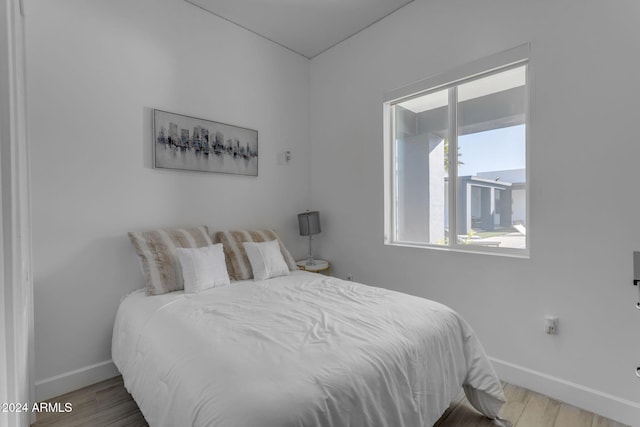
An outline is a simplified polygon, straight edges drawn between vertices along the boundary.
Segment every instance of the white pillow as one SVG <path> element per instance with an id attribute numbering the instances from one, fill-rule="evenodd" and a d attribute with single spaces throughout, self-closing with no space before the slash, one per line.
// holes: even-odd
<path id="1" fill-rule="evenodd" d="M 177 255 L 180 263 L 184 280 L 184 287 L 185 293 L 196 293 L 214 287 L 230 285 L 230 279 L 227 271 L 223 249 L 223 245 L 220 243 L 199 248 L 176 248 Z"/>
<path id="2" fill-rule="evenodd" d="M 287 275 L 289 274 L 289 269 L 280 250 L 280 243 L 276 240 L 262 242 L 244 242 L 243 246 L 245 250 L 253 271 L 254 280 L 264 280 L 270 278 Z"/>

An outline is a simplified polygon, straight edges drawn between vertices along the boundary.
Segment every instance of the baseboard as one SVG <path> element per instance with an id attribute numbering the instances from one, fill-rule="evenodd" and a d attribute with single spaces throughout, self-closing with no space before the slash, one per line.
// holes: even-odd
<path id="1" fill-rule="evenodd" d="M 36 381 L 35 388 L 36 401 L 41 401 L 67 393 L 87 386 L 119 375 L 119 371 L 110 359 L 102 362 L 39 381 Z"/>
<path id="2" fill-rule="evenodd" d="M 506 382 L 523 387 L 561 401 L 633 427 L 640 427 L 640 403 L 631 401 L 580 385 L 498 359 L 490 358 L 499 377 Z"/>

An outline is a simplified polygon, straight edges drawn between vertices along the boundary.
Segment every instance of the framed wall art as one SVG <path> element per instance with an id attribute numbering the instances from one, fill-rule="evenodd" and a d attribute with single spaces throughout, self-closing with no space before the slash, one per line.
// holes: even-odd
<path id="1" fill-rule="evenodd" d="M 234 174 L 254 176 L 258 176 L 258 131 L 222 123 L 154 109 L 153 114 L 153 145 L 154 167 L 179 170 Z"/>

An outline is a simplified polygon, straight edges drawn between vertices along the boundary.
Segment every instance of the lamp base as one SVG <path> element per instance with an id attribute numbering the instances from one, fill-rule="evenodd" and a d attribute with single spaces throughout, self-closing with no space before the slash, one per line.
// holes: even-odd
<path id="1" fill-rule="evenodd" d="M 303 262 L 305 266 L 315 266 L 317 264 L 314 258 L 309 258 L 305 260 L 302 260 L 302 264 Z"/>
<path id="2" fill-rule="evenodd" d="M 309 254 L 308 258 L 305 262 L 305 265 L 311 267 L 315 266 L 316 264 L 312 254 L 312 235 L 309 235 Z"/>

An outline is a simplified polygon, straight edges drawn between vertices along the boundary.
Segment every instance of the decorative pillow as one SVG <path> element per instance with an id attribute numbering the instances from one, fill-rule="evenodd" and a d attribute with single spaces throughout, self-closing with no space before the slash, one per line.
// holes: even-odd
<path id="1" fill-rule="evenodd" d="M 298 269 L 294 259 L 285 247 L 274 230 L 260 230 L 256 231 L 238 230 L 234 231 L 217 232 L 215 235 L 215 241 L 223 244 L 227 263 L 227 268 L 232 280 L 245 280 L 253 278 L 253 274 L 250 262 L 244 249 L 243 243 L 248 242 L 262 242 L 274 240 L 278 241 L 282 255 L 290 271 Z"/>
<path id="2" fill-rule="evenodd" d="M 156 295 L 183 289 L 184 285 L 176 252 L 176 248 L 194 248 L 212 245 L 206 225 L 184 229 L 163 229 L 144 232 L 133 232 L 127 233 L 140 259 L 146 282 L 147 295 Z"/>
<path id="3" fill-rule="evenodd" d="M 177 255 L 179 260 L 184 281 L 184 287 L 185 293 L 196 293 L 214 287 L 230 285 L 230 281 L 226 266 L 222 243 L 205 247 L 199 248 L 176 248 Z"/>
<path id="4" fill-rule="evenodd" d="M 263 280 L 289 274 L 289 269 L 280 250 L 280 246 L 277 240 L 263 242 L 245 242 L 243 245 L 249 260 L 253 272 L 254 280 Z"/>

